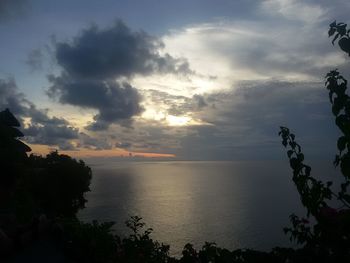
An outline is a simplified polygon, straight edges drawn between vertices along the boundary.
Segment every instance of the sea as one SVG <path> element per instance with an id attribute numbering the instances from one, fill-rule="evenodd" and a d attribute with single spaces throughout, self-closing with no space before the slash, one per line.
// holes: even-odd
<path id="1" fill-rule="evenodd" d="M 94 220 L 115 222 L 114 229 L 115 233 L 123 237 L 128 236 L 130 232 L 124 222 L 134 215 L 142 217 L 147 226 L 153 229 L 151 236 L 154 240 L 170 245 L 170 255 L 179 256 L 185 244 L 190 243 L 196 248 L 201 248 L 205 242 L 214 242 L 219 246 L 232 250 L 240 248 L 250 248 L 268 251 L 275 246 L 292 247 L 296 246 L 283 231 L 284 227 L 291 226 L 289 216 L 293 213 L 300 216 L 306 216 L 306 211 L 301 204 L 298 192 L 292 180 L 292 172 L 287 161 L 244 161 L 216 162 L 200 161 L 114 162 L 108 161 L 90 165 L 93 172 L 91 191 L 86 194 L 87 203 L 86 208 L 80 211 L 78 216 L 82 220 L 88 222 Z M 315 177 L 325 180 L 332 180 L 339 176 L 339 172 L 333 167 L 332 162 L 314 161 L 312 173 Z"/>

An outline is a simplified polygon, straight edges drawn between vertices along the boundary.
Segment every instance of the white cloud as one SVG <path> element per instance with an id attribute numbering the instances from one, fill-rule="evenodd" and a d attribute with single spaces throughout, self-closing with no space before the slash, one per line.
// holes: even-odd
<path id="1" fill-rule="evenodd" d="M 294 24 L 272 23 L 267 21 L 224 21 L 210 24 L 206 23 L 188 27 L 181 30 L 173 31 L 162 38 L 165 44 L 165 51 L 175 56 L 182 56 L 187 58 L 193 70 L 207 76 L 212 75 L 217 77 L 214 82 L 211 90 L 231 87 L 233 82 L 244 80 L 277 78 L 278 79 L 309 80 L 318 80 L 329 67 L 344 65 L 348 62 L 343 54 L 338 52 L 331 45 L 326 35 L 327 25 L 300 28 L 300 25 Z"/>
<path id="2" fill-rule="evenodd" d="M 311 24 L 320 22 L 328 19 L 327 14 L 327 9 L 324 8 L 317 4 L 312 4 L 305 1 L 295 0 L 264 0 L 261 5 L 263 11 L 269 14 L 274 15 L 278 14 L 290 20 L 294 20 L 301 21 L 307 24 Z"/>

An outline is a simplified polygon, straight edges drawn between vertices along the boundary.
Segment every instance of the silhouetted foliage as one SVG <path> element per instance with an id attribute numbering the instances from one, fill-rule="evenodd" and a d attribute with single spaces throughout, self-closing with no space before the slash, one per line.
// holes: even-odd
<path id="1" fill-rule="evenodd" d="M 59 154 L 56 150 L 45 157 L 30 155 L 29 158 L 29 164 L 32 170 L 30 186 L 34 197 L 36 199 L 44 213 L 48 214 L 50 216 L 63 216 L 74 217 L 78 210 L 85 207 L 86 199 L 83 197 L 85 192 L 90 191 L 89 187 L 92 175 L 91 170 L 82 160 L 78 161 L 67 155 Z"/>
<path id="2" fill-rule="evenodd" d="M 169 246 L 159 242 L 152 240 L 150 236 L 153 230 L 150 227 L 144 230 L 145 224 L 142 220 L 142 218 L 137 216 L 133 216 L 128 220 L 126 222 L 126 226 L 133 232 L 126 238 L 122 239 L 118 238 L 118 248 L 120 252 L 118 256 L 121 262 L 150 262 L 154 263 L 161 262 L 166 262 L 170 259 L 169 254 Z"/>
<path id="3" fill-rule="evenodd" d="M 70 256 L 69 257 L 77 262 L 97 263 L 108 262 L 117 262 L 136 263 L 140 262 L 163 263 L 167 262 L 192 263 L 208 263 L 213 262 L 224 263 L 228 262 L 239 263 L 247 263 L 264 262 L 268 263 L 303 262 L 314 262 L 311 260 L 305 261 L 309 255 L 303 250 L 296 250 L 289 248 L 275 248 L 270 252 L 265 252 L 248 249 L 239 249 L 232 251 L 218 247 L 214 243 L 206 242 L 199 251 L 195 249 L 192 244 L 186 244 L 183 249 L 181 258 L 179 259 L 169 256 L 169 246 L 151 239 L 152 229 L 148 228 L 145 229 L 145 224 L 139 216 L 132 216 L 126 223 L 127 227 L 131 230 L 131 234 L 124 238 L 113 234 L 112 226 L 114 222 L 100 223 L 94 221 L 91 223 L 82 223 L 76 220 L 68 222 L 63 222 L 65 233 L 66 246 Z"/>
<path id="4" fill-rule="evenodd" d="M 329 98 L 332 105 L 332 111 L 335 118 L 335 123 L 343 134 L 337 141 L 337 147 L 339 151 L 335 158 L 334 163 L 335 167 L 340 166 L 344 181 L 341 185 L 338 193 L 334 193 L 331 189 L 332 181 L 325 183 L 311 176 L 311 168 L 304 164 L 304 156 L 299 145 L 295 140 L 295 135 L 290 132 L 288 128 L 282 126 L 279 134 L 282 138 L 282 144 L 288 148 L 287 154 L 290 161 L 290 165 L 293 171 L 293 180 L 300 195 L 302 203 L 307 208 L 307 217 L 312 216 L 316 222 L 312 225 L 309 219 L 301 218 L 293 214 L 290 217 L 292 224 L 292 228 L 284 228 L 285 232 L 290 234 L 292 240 L 296 240 L 300 244 L 304 244 L 307 252 L 312 260 L 319 259 L 335 262 L 340 262 L 344 260 L 350 261 L 350 196 L 348 190 L 350 183 L 350 97 L 346 94 L 347 86 L 347 80 L 336 70 L 332 70 L 326 76 L 325 86 L 329 92 Z M 350 39 L 346 24 L 334 22 L 330 24 L 329 37 L 335 35 L 332 41 L 332 45 L 339 37 L 338 44 L 342 50 L 350 55 Z M 334 197 L 339 203 L 339 208 L 334 208 L 329 205 L 329 201 Z"/>
<path id="5" fill-rule="evenodd" d="M 17 138 L 24 136 L 18 129 L 20 123 L 7 108 L 0 113 L 0 165 L 1 169 L 0 176 L 0 262 L 3 262 L 3 256 L 22 254 L 22 248 L 43 239 L 48 239 L 50 244 L 54 235 L 52 231 L 57 216 L 75 218 L 78 209 L 83 208 L 85 203 L 84 193 L 90 190 L 91 170 L 83 161 L 78 161 L 66 155 L 62 155 L 57 152 L 53 152 L 44 157 L 32 155 L 28 158 L 27 154 L 31 149 Z"/>
<path id="6" fill-rule="evenodd" d="M 112 228 L 115 222 L 107 222 L 101 223 L 94 221 L 91 223 L 83 223 L 77 220 L 73 220 L 63 221 L 66 249 L 71 258 L 79 262 L 97 263 L 108 262 L 150 262 L 155 263 L 176 261 L 169 256 L 169 246 L 155 241 L 150 236 L 153 230 L 149 228 L 144 230 L 145 224 L 139 216 L 133 216 L 126 222 L 126 226 L 132 231 L 128 237 L 122 238 L 114 234 Z"/>
<path id="7" fill-rule="evenodd" d="M 76 219 L 70 220 L 66 220 L 62 221 L 65 249 L 70 258 L 76 262 L 87 262 L 85 263 L 94 262 L 98 263 L 109 262 L 114 262 L 117 258 L 117 240 L 111 228 L 114 223 L 112 222 L 107 222 L 101 223 L 94 221 L 91 223 L 84 223 Z"/>
<path id="8" fill-rule="evenodd" d="M 350 37 L 349 32 L 350 34 L 350 28 L 348 31 L 347 26 L 347 24 L 340 22 L 342 23 L 338 23 L 335 21 L 331 23 L 330 26 L 328 33 L 329 37 L 330 37 L 334 35 L 332 42 L 333 46 L 335 42 L 338 38 L 339 39 L 338 42 L 339 46 L 342 50 L 350 55 Z"/>

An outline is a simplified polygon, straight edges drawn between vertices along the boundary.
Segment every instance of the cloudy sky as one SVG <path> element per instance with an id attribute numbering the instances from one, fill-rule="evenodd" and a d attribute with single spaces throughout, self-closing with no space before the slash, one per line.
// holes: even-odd
<path id="1" fill-rule="evenodd" d="M 337 68 L 346 76 L 350 76 L 350 59 L 337 47 L 333 47 L 327 33 L 329 24 L 335 20 L 349 23 L 350 2 L 346 0 L 327 1 L 323 0 L 187 0 L 170 1 L 166 0 L 62 0 L 58 1 L 36 0 L 0 0 L 0 109 L 9 108 L 21 121 L 25 139 L 36 153 L 43 153 L 55 149 L 79 157 L 99 157 L 138 156 L 194 160 L 257 160 L 285 158 L 278 134 L 279 126 L 287 126 L 294 131 L 309 158 L 328 158 L 336 153 L 335 141 L 339 133 L 334 125 L 323 77 L 331 69 Z"/>

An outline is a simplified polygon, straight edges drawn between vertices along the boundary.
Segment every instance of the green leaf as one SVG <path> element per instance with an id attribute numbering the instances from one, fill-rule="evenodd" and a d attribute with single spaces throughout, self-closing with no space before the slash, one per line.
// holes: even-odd
<path id="1" fill-rule="evenodd" d="M 329 26 L 331 27 L 335 27 L 336 25 L 336 20 L 334 20 Z"/>
<path id="2" fill-rule="evenodd" d="M 350 195 L 349 194 L 345 194 L 342 196 L 344 200 L 348 203 L 350 203 Z"/>
<path id="3" fill-rule="evenodd" d="M 335 159 L 333 163 L 336 168 L 339 164 L 340 162 L 340 157 L 341 156 L 337 155 L 336 154 Z"/>
<path id="4" fill-rule="evenodd" d="M 341 168 L 342 173 L 346 178 L 350 178 L 350 154 L 348 153 L 342 157 L 341 160 L 340 166 Z"/>
<path id="5" fill-rule="evenodd" d="M 290 158 L 292 156 L 293 152 L 292 150 L 288 150 L 287 153 L 288 157 Z"/>
<path id="6" fill-rule="evenodd" d="M 335 103 L 332 107 L 332 112 L 336 117 L 338 115 L 341 109 L 341 106 L 340 105 Z"/>
<path id="7" fill-rule="evenodd" d="M 336 40 L 340 35 L 339 33 L 337 34 L 336 34 L 332 41 L 333 46 L 334 44 L 334 43 Z"/>
<path id="8" fill-rule="evenodd" d="M 350 181 L 348 181 L 346 182 L 341 184 L 341 186 L 342 192 L 346 192 L 348 185 L 349 187 Z"/>
<path id="9" fill-rule="evenodd" d="M 290 165 L 293 170 L 295 170 L 299 167 L 300 163 L 298 159 L 296 158 L 291 158 L 290 161 Z"/>
<path id="10" fill-rule="evenodd" d="M 344 150 L 346 146 L 347 142 L 347 138 L 344 136 L 343 136 L 339 138 L 337 142 L 337 146 L 340 152 Z"/>
<path id="11" fill-rule="evenodd" d="M 333 103 L 333 93 L 335 92 L 331 91 L 329 93 L 329 97 L 330 103 Z M 328 88 L 328 87 L 327 86 L 327 88 Z"/>
<path id="12" fill-rule="evenodd" d="M 295 148 L 297 144 L 298 143 L 293 142 L 295 141 L 290 141 L 292 142 L 289 142 L 289 146 L 290 145 L 292 149 L 296 149 Z"/>
<path id="13" fill-rule="evenodd" d="M 299 161 L 302 162 L 304 159 L 304 154 L 303 153 L 299 153 L 301 154 L 297 154 L 299 155 L 297 156 Z"/>
<path id="14" fill-rule="evenodd" d="M 306 176 L 310 176 L 311 171 L 311 167 L 307 165 L 304 165 L 305 171 Z"/>
<path id="15" fill-rule="evenodd" d="M 330 37 L 331 36 L 336 32 L 336 28 L 332 27 L 331 27 L 328 32 L 328 36 Z"/>
<path id="16" fill-rule="evenodd" d="M 346 33 L 346 28 L 347 24 L 341 23 L 343 24 L 339 23 L 337 27 L 337 30 L 341 36 L 345 35 Z"/>

